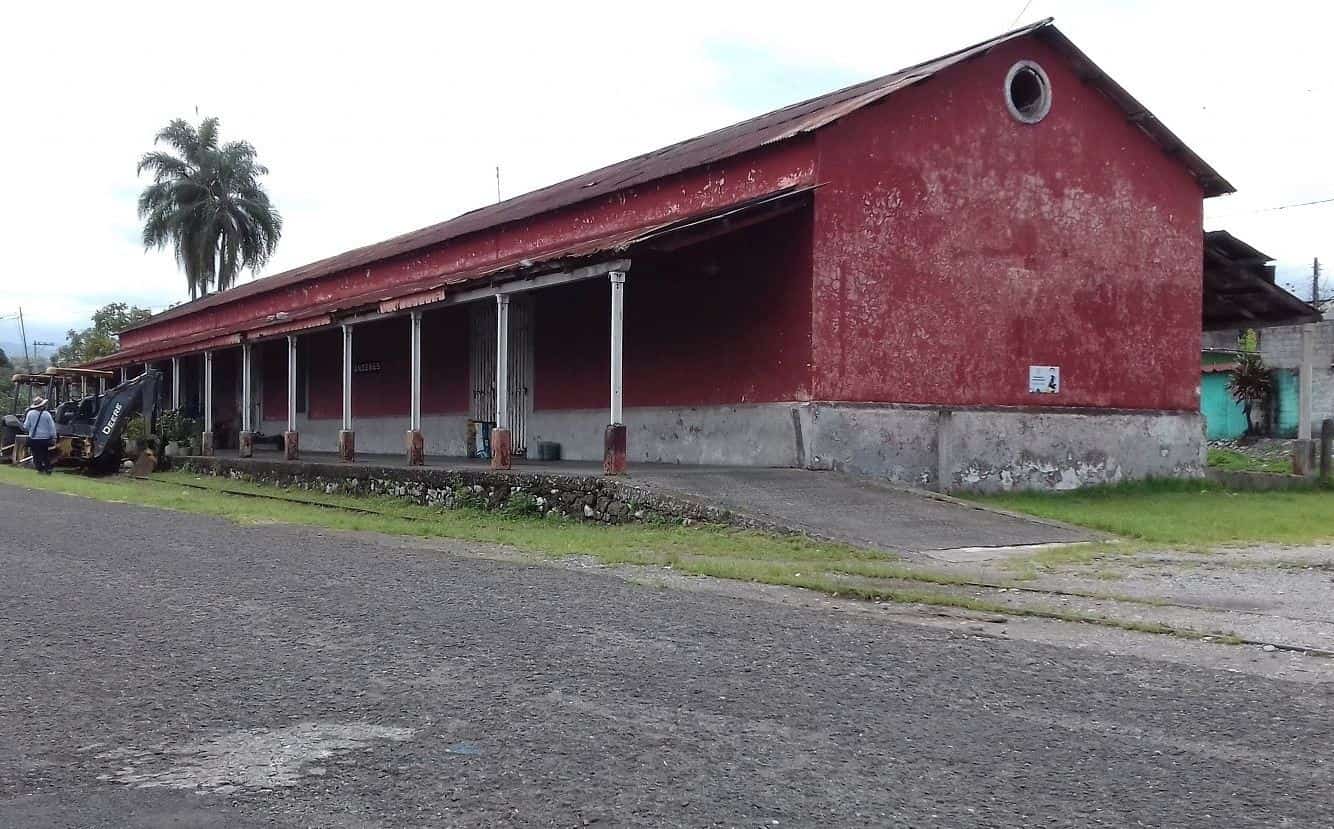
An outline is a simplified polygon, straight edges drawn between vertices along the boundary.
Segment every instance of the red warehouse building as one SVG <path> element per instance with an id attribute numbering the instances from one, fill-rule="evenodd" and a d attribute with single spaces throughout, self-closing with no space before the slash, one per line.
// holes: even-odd
<path id="1" fill-rule="evenodd" d="M 1049 20 L 914 67 L 798 104 L 404 235 L 175 307 L 121 334 L 122 350 L 99 366 L 172 365 L 176 401 L 206 400 L 214 445 L 249 452 L 253 434 L 298 433 L 301 450 L 407 452 L 410 458 L 466 455 L 494 423 L 495 464 L 553 441 L 567 459 L 605 459 L 612 472 L 636 462 L 784 466 L 843 470 L 942 489 L 1070 486 L 1151 475 L 1199 474 L 1203 442 L 1198 395 L 1202 302 L 1202 198 L 1231 192 L 1231 186 L 1080 52 Z"/>

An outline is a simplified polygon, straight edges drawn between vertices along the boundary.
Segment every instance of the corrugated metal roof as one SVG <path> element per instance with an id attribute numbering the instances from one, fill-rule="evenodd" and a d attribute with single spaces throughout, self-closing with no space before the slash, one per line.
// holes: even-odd
<path id="1" fill-rule="evenodd" d="M 606 234 L 551 252 L 539 259 L 516 259 L 459 272 L 440 274 L 311 305 L 280 315 L 268 315 L 212 329 L 168 342 L 154 341 L 91 361 L 86 366 L 126 364 L 239 344 L 242 339 L 255 340 L 331 326 L 345 316 L 362 312 L 389 313 L 441 303 L 458 287 L 523 280 L 555 272 L 592 260 L 605 260 L 606 255 L 638 250 L 637 246 L 668 238 L 674 239 L 707 226 L 730 229 L 747 220 L 760 220 L 810 202 L 801 199 L 816 188 L 809 185 L 799 185 L 715 210 L 704 211 L 646 227 Z"/>
<path id="2" fill-rule="evenodd" d="M 233 332 L 228 329 L 217 329 L 197 334 L 168 343 L 156 341 L 134 348 L 121 350 L 109 355 L 80 364 L 81 368 L 115 367 L 136 363 L 148 362 L 173 356 L 200 351 L 237 345 L 242 341 L 241 334 Z"/>
<path id="3" fill-rule="evenodd" d="M 1205 331 L 1279 326 L 1321 321 L 1322 315 L 1317 309 L 1274 283 L 1273 269 L 1266 264 L 1272 259 L 1224 230 L 1205 232 L 1203 251 L 1203 327 Z"/>
<path id="4" fill-rule="evenodd" d="M 817 130 L 844 116 L 1009 41 L 1036 34 L 1075 63 L 1084 79 L 1124 110 L 1146 134 L 1176 156 L 1195 174 L 1207 196 L 1233 192 L 1233 187 L 1073 45 L 1048 18 L 925 62 L 817 97 L 464 214 L 453 219 L 264 278 L 169 309 L 127 330 L 137 329 L 333 273 L 359 267 L 630 188 Z"/>

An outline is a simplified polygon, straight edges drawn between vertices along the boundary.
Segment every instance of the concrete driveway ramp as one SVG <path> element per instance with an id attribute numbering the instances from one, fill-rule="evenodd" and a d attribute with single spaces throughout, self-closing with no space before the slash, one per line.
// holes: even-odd
<path id="1" fill-rule="evenodd" d="M 732 510 L 810 534 L 865 547 L 902 553 L 971 548 L 1020 546 L 1087 541 L 1095 537 L 1090 532 L 1018 516 L 839 473 L 792 469 L 639 465 L 631 470 L 635 480 L 703 499 Z"/>

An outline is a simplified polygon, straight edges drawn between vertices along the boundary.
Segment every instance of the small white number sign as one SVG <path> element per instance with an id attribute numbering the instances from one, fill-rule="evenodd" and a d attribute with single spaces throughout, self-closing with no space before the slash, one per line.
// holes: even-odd
<path id="1" fill-rule="evenodd" d="M 1029 366 L 1029 392 L 1036 394 L 1057 394 L 1060 390 L 1060 366 Z"/>

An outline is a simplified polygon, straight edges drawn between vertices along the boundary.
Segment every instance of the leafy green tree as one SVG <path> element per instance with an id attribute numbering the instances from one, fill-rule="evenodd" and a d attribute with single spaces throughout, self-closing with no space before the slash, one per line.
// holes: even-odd
<path id="1" fill-rule="evenodd" d="M 2 348 L 0 350 L 0 370 L 8 369 L 12 368 L 12 363 Z"/>
<path id="2" fill-rule="evenodd" d="M 153 181 L 141 193 L 138 203 L 139 216 L 144 222 L 142 238 L 146 249 L 162 249 L 170 244 L 180 267 L 184 270 L 192 299 L 207 295 L 212 286 L 224 291 L 233 285 L 242 269 L 258 271 L 275 251 L 281 235 L 282 219 L 259 181 L 269 170 L 257 162 L 255 147 L 244 141 L 220 143 L 218 118 L 204 118 L 197 128 L 181 119 L 174 120 L 156 135 L 155 142 L 168 145 L 173 152 L 157 151 L 146 153 L 138 163 L 138 173 L 149 172 Z"/>
<path id="3" fill-rule="evenodd" d="M 70 329 L 67 333 L 67 341 L 52 355 L 52 364 L 64 366 L 75 365 L 115 353 L 119 348 L 116 333 L 148 318 L 152 313 L 147 309 L 119 302 L 106 305 L 94 312 L 91 318 L 93 326 L 80 330 Z"/>

